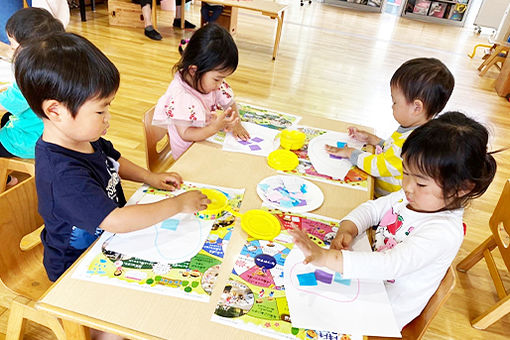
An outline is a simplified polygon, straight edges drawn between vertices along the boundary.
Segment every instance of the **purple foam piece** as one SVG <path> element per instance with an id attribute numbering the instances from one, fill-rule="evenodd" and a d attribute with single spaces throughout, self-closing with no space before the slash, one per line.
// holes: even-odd
<path id="1" fill-rule="evenodd" d="M 250 141 L 238 140 L 238 144 L 239 143 L 243 145 L 247 145 L 252 143 Z"/>
<path id="2" fill-rule="evenodd" d="M 251 145 L 249 146 L 252 151 L 256 151 L 261 150 L 261 147 L 257 145 Z"/>
<path id="3" fill-rule="evenodd" d="M 299 200 L 299 203 L 295 206 L 305 206 L 307 205 L 307 201 L 305 200 Z"/>
<path id="4" fill-rule="evenodd" d="M 328 273 L 324 271 L 317 269 L 315 271 L 315 276 L 316 280 L 327 284 L 331 284 L 333 280 L 333 274 Z"/>
<path id="5" fill-rule="evenodd" d="M 254 142 L 258 143 L 263 141 L 264 139 L 257 137 L 253 138 L 252 137 L 251 141 Z"/>
<path id="6" fill-rule="evenodd" d="M 343 159 L 343 157 L 338 156 L 330 154 L 329 153 L 329 157 L 335 159 Z"/>

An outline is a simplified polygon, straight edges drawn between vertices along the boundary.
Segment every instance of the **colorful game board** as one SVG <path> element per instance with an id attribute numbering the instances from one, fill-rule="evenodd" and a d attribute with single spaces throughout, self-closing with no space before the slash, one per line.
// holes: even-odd
<path id="1" fill-rule="evenodd" d="M 279 131 L 290 127 L 296 124 L 301 120 L 300 116 L 293 115 L 259 107 L 249 104 L 240 103 L 236 103 L 240 117 L 242 122 L 248 122 Z M 226 133 L 221 131 L 206 140 L 219 144 L 221 144 L 225 141 Z"/>
<path id="2" fill-rule="evenodd" d="M 308 179 L 319 181 L 336 185 L 349 187 L 366 191 L 368 190 L 368 175 L 357 167 L 353 165 L 343 180 L 333 178 L 329 176 L 319 174 L 313 166 L 308 156 L 308 144 L 310 140 L 317 136 L 323 135 L 327 132 L 333 132 L 328 130 L 305 126 L 296 126 L 296 129 L 305 133 L 306 135 L 305 145 L 301 149 L 292 151 L 299 157 L 299 164 L 296 169 L 289 171 L 283 171 L 283 173 L 295 175 L 304 177 Z"/>
<path id="3" fill-rule="evenodd" d="M 73 278 L 81 279 L 161 294 L 186 298 L 203 301 L 208 301 L 213 288 L 230 239 L 235 219 L 230 213 L 226 212 L 224 215 L 213 221 L 212 227 L 201 249 L 193 256 L 189 260 L 176 263 L 172 261 L 164 262 L 156 262 L 132 256 L 128 253 L 121 253 L 110 249 L 109 244 L 116 234 L 105 232 L 93 247 L 81 261 L 73 274 Z M 173 196 L 181 192 L 199 188 L 212 188 L 222 191 L 228 198 L 230 207 L 238 212 L 245 190 L 211 186 L 195 183 L 185 182 L 180 191 L 170 192 L 157 189 L 143 185 L 133 196 L 127 204 L 142 204 L 156 201 Z M 164 223 L 159 228 L 175 228 L 175 223 Z"/>
<path id="4" fill-rule="evenodd" d="M 266 241 L 249 238 L 236 260 L 229 280 L 223 291 L 211 320 L 275 338 L 286 339 L 316 339 L 333 340 L 362 339 L 362 337 L 353 337 L 344 334 L 292 327 L 290 315 L 285 293 L 283 271 L 284 264 L 293 246 L 292 238 L 285 229 L 296 226 L 304 230 L 319 244 L 323 246 L 329 245 L 338 230 L 338 221 L 316 215 L 308 214 L 284 213 L 278 210 L 268 210 L 276 216 L 282 225 L 282 232 L 272 241 Z"/>

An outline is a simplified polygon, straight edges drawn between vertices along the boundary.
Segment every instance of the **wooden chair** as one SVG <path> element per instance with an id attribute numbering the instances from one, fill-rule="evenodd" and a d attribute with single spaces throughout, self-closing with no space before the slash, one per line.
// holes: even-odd
<path id="1" fill-rule="evenodd" d="M 146 156 L 147 168 L 153 172 L 162 172 L 167 171 L 170 166 L 174 163 L 174 159 L 172 157 L 171 148 L 167 130 L 164 128 L 152 125 L 152 121 L 154 112 L 154 106 L 145 113 L 143 118 L 145 142 Z"/>
<path id="2" fill-rule="evenodd" d="M 507 268 L 510 272 L 510 241 L 508 236 L 510 233 L 510 180 L 507 180 L 497 204 L 489 221 L 489 225 L 492 235 L 489 237 L 456 266 L 457 270 L 461 272 L 466 272 L 484 257 L 486 262 L 500 300 L 488 310 L 471 321 L 472 327 L 483 330 L 510 312 L 510 296 L 506 291 L 497 268 L 493 257 L 491 251 L 497 247 Z"/>
<path id="3" fill-rule="evenodd" d="M 478 68 L 479 74 L 480 76 L 484 76 L 487 71 L 492 67 L 490 66 L 496 66 L 500 71 L 502 66 L 499 66 L 498 63 L 504 64 L 509 52 L 509 47 L 501 44 L 494 44 L 490 50 L 490 53 L 483 57 L 485 59 L 482 63 Z"/>
<path id="4" fill-rule="evenodd" d="M 406 340 L 420 340 L 424 335 L 429 326 L 436 314 L 452 293 L 456 282 L 455 272 L 451 266 L 446 273 L 435 293 L 432 296 L 420 315 L 414 319 L 402 329 L 402 339 Z M 401 338 L 367 336 L 367 340 L 380 340 L 401 339 Z"/>
<path id="5" fill-rule="evenodd" d="M 7 170 L 26 172 L 29 176 L 16 185 L 0 193 L 0 237 L 2 244 L 0 251 L 0 306 L 10 309 L 6 339 L 22 339 L 26 320 L 30 319 L 51 329 L 58 339 L 65 339 L 65 333 L 58 319 L 48 314 L 35 309 L 35 303 L 52 284 L 48 279 L 42 263 L 43 251 L 39 236 L 44 221 L 38 213 L 38 205 L 34 173 L 34 165 L 13 159 L 0 158 L 0 183 L 5 184 Z"/>

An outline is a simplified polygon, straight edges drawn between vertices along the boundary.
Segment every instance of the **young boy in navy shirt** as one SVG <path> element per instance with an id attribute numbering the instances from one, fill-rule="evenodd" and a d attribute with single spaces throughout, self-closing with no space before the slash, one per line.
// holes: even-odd
<path id="1" fill-rule="evenodd" d="M 150 226 L 180 212 L 190 213 L 205 209 L 210 200 L 198 191 L 192 191 L 155 203 L 140 205 L 124 206 L 126 202 L 120 178 L 149 184 L 157 188 L 172 190 L 181 186 L 182 178 L 176 173 L 153 173 L 138 166 L 121 156 L 111 143 L 101 137 L 106 134 L 109 125 L 110 115 L 108 108 L 118 88 L 120 79 L 118 70 L 108 58 L 85 38 L 69 33 L 58 33 L 29 43 L 15 54 L 15 74 L 17 83 L 33 111 L 43 120 L 44 126 L 43 136 L 36 143 L 36 183 L 39 202 L 39 211 L 45 223 L 41 236 L 44 247 L 44 263 L 49 279 L 54 281 L 77 259 L 104 230 L 116 233 L 129 232 Z"/>

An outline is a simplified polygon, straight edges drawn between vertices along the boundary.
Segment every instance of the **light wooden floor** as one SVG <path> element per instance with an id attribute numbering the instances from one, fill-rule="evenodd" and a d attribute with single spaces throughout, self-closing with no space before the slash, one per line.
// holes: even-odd
<path id="1" fill-rule="evenodd" d="M 447 109 L 463 111 L 489 126 L 493 134 L 492 149 L 508 145 L 507 137 L 510 130 L 510 104 L 496 94 L 492 86 L 498 73 L 494 70 L 481 79 L 475 70 L 481 62 L 481 52 L 472 60 L 466 56 L 476 43 L 487 43 L 487 36 L 474 35 L 472 29 L 426 24 L 401 18 L 388 14 L 363 13 L 315 3 L 300 8 L 298 0 L 290 3 L 285 18 L 278 57 L 274 63 L 271 59 L 276 23 L 264 16 L 241 11 L 236 39 L 240 54 L 239 68 L 229 79 L 239 101 L 243 101 L 298 115 L 315 115 L 344 120 L 374 127 L 381 137 L 387 137 L 396 127 L 391 111 L 389 80 L 396 68 L 407 59 L 424 56 L 440 58 L 450 69 L 456 78 L 456 86 Z M 81 23 L 77 11 L 73 11 L 69 31 L 84 35 L 99 47 L 119 68 L 121 75 L 121 87 L 111 107 L 112 117 L 111 126 L 107 136 L 126 157 L 141 165 L 145 164 L 141 118 L 144 111 L 151 107 L 164 92 L 172 77 L 170 69 L 178 58 L 177 45 L 183 34 L 171 28 L 173 12 L 160 12 L 159 22 L 164 41 L 154 42 L 143 36 L 143 30 L 108 26 L 106 6 L 98 5 L 96 13 L 87 12 L 89 21 Z M 507 339 L 510 332 L 510 315 L 483 331 L 471 328 L 469 320 L 486 310 L 495 299 L 496 294 L 484 263 L 479 263 L 467 274 L 458 274 L 458 283 L 453 294 L 434 321 L 424 339 Z M 496 179 L 486 194 L 470 206 L 465 217 L 468 227 L 467 234 L 455 264 L 490 234 L 486 224 L 498 197 L 504 180 L 510 177 L 510 150 L 496 156 L 499 168 Z M 52 339 L 51 335 L 38 326 L 31 329 L 25 339 Z M 199 23 L 199 5 L 194 5 L 189 16 L 194 23 Z M 0 332 L 5 333 L 7 313 L 0 315 Z M 126 182 L 124 186 L 129 197 L 136 186 Z M 510 274 L 503 273 L 505 283 L 510 286 Z M 184 36 L 189 37 L 192 31 L 185 31 Z"/>

